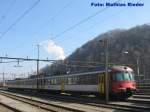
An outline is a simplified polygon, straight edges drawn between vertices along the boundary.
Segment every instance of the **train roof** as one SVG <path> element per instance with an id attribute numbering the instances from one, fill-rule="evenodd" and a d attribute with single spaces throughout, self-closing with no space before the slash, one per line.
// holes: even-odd
<path id="1" fill-rule="evenodd" d="M 110 70 L 114 71 L 118 71 L 127 72 L 128 71 L 129 72 L 133 72 L 133 69 L 129 68 L 131 67 L 125 66 L 114 66 L 110 68 L 112 69 Z"/>

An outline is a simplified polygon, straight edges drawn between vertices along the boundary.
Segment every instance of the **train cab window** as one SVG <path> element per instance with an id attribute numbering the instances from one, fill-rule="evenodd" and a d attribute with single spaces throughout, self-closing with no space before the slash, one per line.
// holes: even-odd
<path id="1" fill-rule="evenodd" d="M 129 73 L 124 73 L 124 80 L 130 81 L 131 80 L 130 75 Z"/>
<path id="2" fill-rule="evenodd" d="M 135 81 L 134 77 L 134 73 L 129 73 L 130 79 L 133 81 Z"/>
<path id="3" fill-rule="evenodd" d="M 113 76 L 113 80 L 116 81 L 123 81 L 124 80 L 123 75 L 123 73 L 121 72 L 119 73 L 115 73 Z"/>
<path id="4" fill-rule="evenodd" d="M 120 72 L 113 74 L 113 80 L 116 81 L 134 81 L 134 78 L 132 73 L 124 72 Z"/>

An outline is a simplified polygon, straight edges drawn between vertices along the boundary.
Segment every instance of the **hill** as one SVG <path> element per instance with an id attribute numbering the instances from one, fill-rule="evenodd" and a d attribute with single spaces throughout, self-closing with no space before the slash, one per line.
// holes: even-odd
<path id="1" fill-rule="evenodd" d="M 63 61 L 59 61 L 54 64 L 50 66 L 48 66 L 42 69 L 44 72 L 54 74 L 60 74 L 73 71 L 86 70 L 91 68 L 95 66 L 99 66 L 104 64 L 105 62 L 105 55 L 104 50 L 105 52 L 105 47 L 103 43 L 99 41 L 102 40 L 107 39 L 108 41 L 109 64 L 111 66 L 112 64 L 127 65 L 132 67 L 135 71 L 136 74 L 137 72 L 137 60 L 140 70 L 140 75 L 144 75 L 146 78 L 150 78 L 150 74 L 149 76 L 150 71 L 149 66 L 150 68 L 150 25 L 144 25 L 138 26 L 128 29 L 118 29 L 111 31 L 105 33 L 98 36 L 94 39 L 90 41 L 83 45 L 75 51 Z"/>

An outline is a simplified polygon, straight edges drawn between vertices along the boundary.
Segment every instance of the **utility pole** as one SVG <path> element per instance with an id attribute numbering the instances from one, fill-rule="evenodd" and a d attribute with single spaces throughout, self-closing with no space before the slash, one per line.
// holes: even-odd
<path id="1" fill-rule="evenodd" d="M 39 43 L 37 46 L 38 50 L 38 61 L 39 59 L 39 45 L 40 47 Z"/>
<path id="2" fill-rule="evenodd" d="M 106 103 L 110 102 L 109 101 L 109 83 L 108 70 L 108 39 L 106 39 L 104 40 L 105 48 L 105 65 L 106 63 L 105 68 L 105 88 L 106 88 L 105 90 L 106 94 L 105 92 L 106 97 L 105 95 L 106 99 Z"/>
<path id="3" fill-rule="evenodd" d="M 37 46 L 38 51 L 37 64 L 37 91 L 39 88 L 39 80 L 38 82 L 39 74 L 39 43 Z"/>
<path id="4" fill-rule="evenodd" d="M 4 72 L 3 73 L 0 73 L 1 74 L 2 74 L 3 82 L 3 86 L 5 86 L 5 74 L 8 74 Z"/>
<path id="5" fill-rule="evenodd" d="M 143 78 L 145 81 L 146 77 L 145 71 L 146 73 L 145 69 L 145 65 L 143 65 L 143 74 L 144 76 Z"/>
<path id="6" fill-rule="evenodd" d="M 136 61 L 137 69 L 137 80 L 138 86 L 139 88 L 140 80 L 140 75 L 139 62 L 139 56 L 138 56 Z"/>
<path id="7" fill-rule="evenodd" d="M 99 41 L 103 43 L 105 48 L 104 47 L 105 51 L 105 99 L 106 105 L 109 101 L 109 82 L 108 69 L 108 39 L 103 39 L 105 40 L 101 40 Z"/>
<path id="8" fill-rule="evenodd" d="M 5 87 L 5 73 L 3 71 L 3 87 Z"/>
<path id="9" fill-rule="evenodd" d="M 138 56 L 136 61 L 137 63 L 137 72 L 138 78 L 140 76 L 139 69 L 139 58 Z"/>

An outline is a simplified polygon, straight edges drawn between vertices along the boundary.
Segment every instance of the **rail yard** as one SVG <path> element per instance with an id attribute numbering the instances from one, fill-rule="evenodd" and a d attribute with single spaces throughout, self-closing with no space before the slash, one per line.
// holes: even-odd
<path id="1" fill-rule="evenodd" d="M 30 109 L 30 105 L 31 106 L 35 108 L 40 108 L 38 111 L 35 109 L 34 108 L 35 112 L 39 112 L 52 111 L 58 112 L 58 111 L 62 112 L 62 111 L 66 112 L 66 111 L 70 112 L 74 111 L 75 112 L 112 112 L 116 111 L 123 112 L 128 111 L 139 112 L 143 111 L 145 112 L 149 112 L 150 110 L 150 98 L 148 99 L 146 95 L 144 98 L 144 95 L 140 96 L 141 95 L 135 95 L 131 98 L 125 101 L 110 101 L 109 104 L 105 104 L 104 100 L 101 100 L 93 97 L 83 96 L 73 96 L 62 94 L 57 94 L 59 95 L 54 94 L 42 93 L 32 92 L 32 93 L 28 91 L 2 91 L 1 89 L 0 94 L 1 102 L 6 105 L 10 105 L 11 103 L 11 108 L 13 108 L 17 109 L 18 107 L 17 105 L 16 107 L 14 106 L 18 104 L 16 103 L 12 103 L 3 101 L 3 99 L 6 100 L 6 98 L 13 100 L 18 102 L 20 103 L 18 105 L 21 105 L 21 103 L 25 104 L 24 106 L 17 110 L 21 112 L 27 111 L 26 112 L 34 111 Z M 27 110 L 24 110 L 24 108 L 27 108 Z M 28 105 L 27 107 L 25 106 Z"/>
<path id="2" fill-rule="evenodd" d="M 50 0 L 0 0 L 0 112 L 150 112 L 150 17 L 149 13 L 150 9 L 150 0 L 121 0 Z"/>
<path id="3" fill-rule="evenodd" d="M 26 78 L 18 78 L 11 80 L 7 80 L 1 84 L 0 97 L 1 107 L 4 112 L 8 110 L 8 111 L 25 112 L 80 112 L 124 112 L 128 111 L 137 112 L 142 112 L 140 111 L 149 112 L 150 110 L 150 97 L 148 94 L 149 87 L 147 83 L 137 83 L 135 77 L 133 69 L 127 66 L 116 65 L 107 68 L 107 74 L 108 80 L 106 77 L 106 73 L 105 66 L 92 69 L 83 72 L 80 71 L 68 74 L 56 75 L 47 75 L 40 73 L 37 75 L 32 75 Z M 143 90 L 144 87 L 144 92 Z"/>

